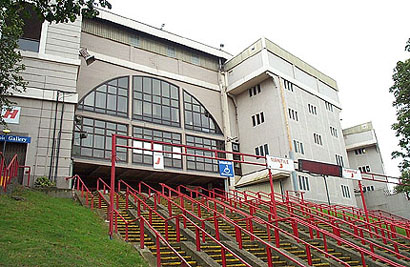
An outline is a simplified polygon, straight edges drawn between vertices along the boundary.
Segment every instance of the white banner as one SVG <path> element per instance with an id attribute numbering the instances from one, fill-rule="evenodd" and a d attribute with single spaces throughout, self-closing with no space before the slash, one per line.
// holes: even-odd
<path id="1" fill-rule="evenodd" d="M 351 169 L 342 168 L 342 177 L 348 179 L 358 180 L 362 180 L 361 172 L 359 170 Z"/>
<path id="2" fill-rule="evenodd" d="M 268 155 L 266 156 L 268 168 L 272 169 L 273 170 L 281 170 L 290 172 L 295 171 L 294 162 L 292 159 L 286 158 L 281 158 Z"/>
<path id="3" fill-rule="evenodd" d="M 154 152 L 153 161 L 153 168 L 156 169 L 164 170 L 164 161 L 163 154 L 158 152 Z"/>

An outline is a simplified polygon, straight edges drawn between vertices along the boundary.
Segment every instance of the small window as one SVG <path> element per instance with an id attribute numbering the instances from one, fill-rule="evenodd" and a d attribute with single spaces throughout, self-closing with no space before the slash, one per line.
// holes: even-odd
<path id="1" fill-rule="evenodd" d="M 198 55 L 193 54 L 191 57 L 191 63 L 195 64 L 196 65 L 200 65 L 200 59 Z"/>
<path id="2" fill-rule="evenodd" d="M 39 52 L 39 48 L 42 26 L 42 22 L 31 4 L 26 3 L 23 10 L 21 15 L 23 19 L 24 24 L 22 30 L 23 30 L 23 34 L 18 41 L 19 49 L 28 51 Z"/>
<path id="3" fill-rule="evenodd" d="M 172 47 L 168 46 L 167 49 L 167 56 L 172 57 L 174 57 L 175 59 L 176 55 L 176 51 L 174 47 Z"/>
<path id="4" fill-rule="evenodd" d="M 255 148 L 255 154 L 258 155 L 259 155 L 259 148 L 257 148 L 259 147 Z"/>
<path id="5" fill-rule="evenodd" d="M 252 124 L 254 127 L 260 124 L 264 123 L 265 120 L 263 112 L 253 115 L 252 116 Z"/>
<path id="6" fill-rule="evenodd" d="M 314 114 L 312 115 L 317 115 L 317 107 L 313 105 L 309 104 L 308 105 L 308 109 L 309 113 Z"/>
<path id="7" fill-rule="evenodd" d="M 335 156 L 336 160 L 336 164 L 342 167 L 344 166 L 343 157 L 341 155 L 337 155 L 337 153 Z"/>
<path id="8" fill-rule="evenodd" d="M 264 144 L 264 145 L 259 146 L 255 148 L 255 154 L 257 155 L 264 156 L 269 155 L 269 151 L 268 144 Z"/>
<path id="9" fill-rule="evenodd" d="M 298 112 L 290 108 L 288 108 L 289 116 L 289 118 L 293 120 L 298 121 Z"/>
<path id="10" fill-rule="evenodd" d="M 342 192 L 342 196 L 345 198 L 351 198 L 349 186 L 343 185 L 341 185 Z"/>
<path id="11" fill-rule="evenodd" d="M 293 84 L 290 82 L 286 80 L 284 80 L 284 85 L 285 89 L 286 89 L 292 92 L 294 91 L 293 88 Z"/>
<path id="12" fill-rule="evenodd" d="M 313 134 L 314 138 L 314 142 L 319 145 L 323 145 L 322 140 L 322 139 L 321 135 L 320 135 L 316 133 Z"/>
<path id="13" fill-rule="evenodd" d="M 304 152 L 303 143 L 296 140 L 293 140 L 294 148 L 295 152 L 297 153 L 304 154 Z"/>
<path id="14" fill-rule="evenodd" d="M 310 188 L 309 181 L 308 177 L 300 175 L 298 176 L 299 180 L 299 189 L 303 191 L 310 191 Z"/>
<path id="15" fill-rule="evenodd" d="M 249 96 L 251 97 L 256 95 L 260 93 L 261 93 L 261 88 L 260 84 L 259 84 L 255 86 L 249 89 L 248 88 Z"/>

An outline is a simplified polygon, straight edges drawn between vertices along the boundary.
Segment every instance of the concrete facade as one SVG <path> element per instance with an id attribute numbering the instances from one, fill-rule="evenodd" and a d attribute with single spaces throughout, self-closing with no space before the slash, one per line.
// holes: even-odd
<path id="1" fill-rule="evenodd" d="M 25 93 L 15 93 L 11 98 L 21 110 L 20 120 L 19 124 L 9 124 L 8 127 L 13 135 L 31 136 L 31 143 L 27 145 L 25 164 L 31 167 L 32 178 L 31 185 L 37 176 L 51 176 L 52 180 L 56 181 L 58 187 L 64 188 L 68 185 L 63 178 L 71 175 L 71 157 L 74 110 L 77 102 L 77 78 L 80 61 L 77 56 L 80 45 L 81 19 L 77 19 L 74 23 L 62 24 L 51 24 L 43 22 L 38 51 L 21 51 L 26 69 L 23 74 L 24 79 L 29 82 Z M 60 115 L 63 108 L 63 116 Z M 58 168 L 55 167 L 58 160 Z M 55 141 L 59 137 L 59 142 Z"/>
<path id="2" fill-rule="evenodd" d="M 336 81 L 265 38 L 261 38 L 234 57 L 226 52 L 106 11 L 101 11 L 98 18 L 78 20 L 74 23 L 53 25 L 44 23 L 38 52 L 22 52 L 27 69 L 23 77 L 30 82 L 27 92 L 12 98 L 23 108 L 20 125 L 10 125 L 12 132 L 30 135 L 33 141 L 28 147 L 26 164 L 32 166 L 35 176 L 48 175 L 51 165 L 55 166 L 57 150 L 59 146 L 57 186 L 63 188 L 69 186 L 62 178 L 75 172 L 94 180 L 98 177 L 108 178 L 110 139 L 111 133 L 116 131 L 129 136 L 151 136 L 157 140 L 171 140 L 176 143 L 231 151 L 239 147 L 241 152 L 251 154 L 267 154 L 295 159 L 308 159 L 349 167 L 339 116 L 341 111 Z M 228 185 L 227 181 L 219 176 L 215 161 L 168 157 L 168 165 L 163 172 L 153 170 L 149 154 L 130 150 L 120 155 L 118 173 L 122 178 L 164 182 L 218 186 Z M 304 191 L 307 199 L 319 202 L 327 202 L 323 178 L 300 172 L 288 173 L 274 172 L 275 192 L 283 194 L 285 190 Z M 356 205 L 351 181 L 335 177 L 327 177 L 330 200 L 335 204 Z M 245 181 L 249 175 L 258 174 L 262 169 L 242 164 L 239 175 L 228 183 L 233 187 L 270 191 L 264 172 L 251 183 Z M 78 55 L 81 48 L 86 49 L 94 60 L 90 65 Z M 351 194 L 342 193 L 341 186 L 347 186 Z M 167 88 L 176 93 L 169 97 Z M 60 131 L 61 113 L 63 117 Z"/>

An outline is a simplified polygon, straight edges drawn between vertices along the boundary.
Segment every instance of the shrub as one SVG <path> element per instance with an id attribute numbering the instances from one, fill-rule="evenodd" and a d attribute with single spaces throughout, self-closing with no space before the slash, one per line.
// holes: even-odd
<path id="1" fill-rule="evenodd" d="M 49 180 L 48 177 L 44 176 L 40 176 L 39 178 L 38 176 L 34 184 L 34 187 L 39 188 L 45 188 L 54 187 L 55 185 L 55 183 Z"/>

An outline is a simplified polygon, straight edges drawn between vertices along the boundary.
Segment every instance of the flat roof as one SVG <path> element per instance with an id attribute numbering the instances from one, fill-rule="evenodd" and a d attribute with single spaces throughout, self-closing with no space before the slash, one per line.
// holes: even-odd
<path id="1" fill-rule="evenodd" d="M 226 59 L 230 59 L 233 55 L 225 51 L 193 40 L 167 31 L 132 19 L 114 13 L 106 10 L 98 8 L 99 13 L 97 17 L 138 31 L 146 33 L 150 35 L 170 41 L 208 54 Z"/>

